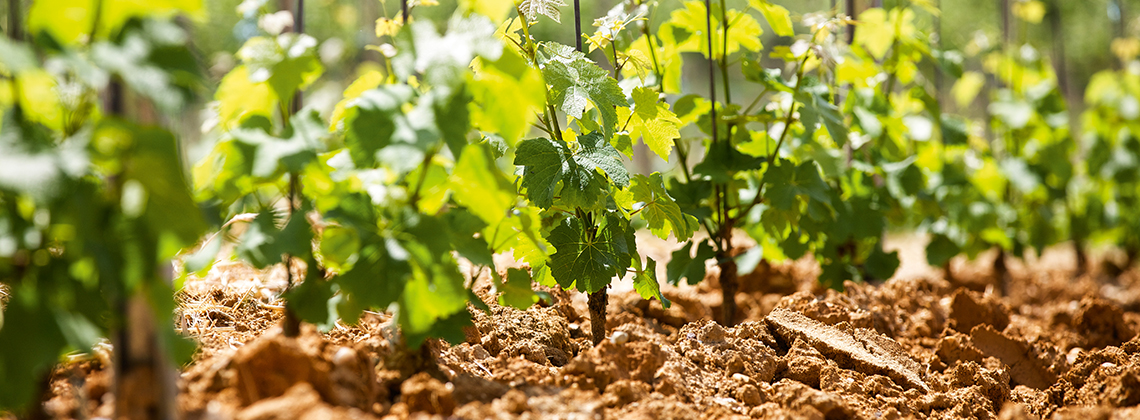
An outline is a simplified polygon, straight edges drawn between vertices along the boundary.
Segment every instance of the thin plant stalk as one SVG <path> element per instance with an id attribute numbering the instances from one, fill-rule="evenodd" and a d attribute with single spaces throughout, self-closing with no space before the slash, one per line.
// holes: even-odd
<path id="1" fill-rule="evenodd" d="M 299 185 L 299 175 L 291 172 L 288 177 L 288 191 L 287 195 L 288 213 L 290 219 L 296 216 L 297 204 L 302 198 Z M 301 320 L 290 306 L 286 303 L 282 324 L 283 334 L 287 337 L 296 337 L 300 335 Z M 304 0 L 294 0 L 292 5 L 289 0 L 282 0 L 282 9 L 291 10 L 294 16 L 293 32 L 300 34 L 304 33 Z M 288 109 L 288 114 L 282 117 L 287 124 L 291 116 L 296 114 L 303 106 L 303 94 L 299 89 L 294 95 Z M 295 285 L 292 255 L 286 254 L 284 259 L 287 279 L 287 290 L 291 290 Z"/>

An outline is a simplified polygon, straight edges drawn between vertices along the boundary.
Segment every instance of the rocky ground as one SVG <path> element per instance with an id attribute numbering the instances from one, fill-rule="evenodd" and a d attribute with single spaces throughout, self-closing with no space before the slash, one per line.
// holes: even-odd
<path id="1" fill-rule="evenodd" d="M 201 351 L 181 375 L 179 404 L 189 419 L 459 418 L 672 419 L 734 418 L 795 419 L 991 418 L 1124 419 L 1140 417 L 1140 270 L 1119 271 L 1107 263 L 1077 275 L 1071 256 L 1062 249 L 1026 263 L 1010 261 L 1009 296 L 999 296 L 985 256 L 973 263 L 956 260 L 951 281 L 942 272 L 907 262 L 914 245 L 903 241 L 904 270 L 883 284 L 846 284 L 846 291 L 819 290 L 813 281 L 819 268 L 809 259 L 774 267 L 764 265 L 744 279 L 738 296 L 743 319 L 731 329 L 712 322 L 721 311 L 714 269 L 700 286 L 663 289 L 673 304 L 668 310 L 618 286 L 611 292 L 607 341 L 591 346 L 585 296 L 549 289 L 552 300 L 524 311 L 495 305 L 489 285 L 476 281 L 476 291 L 492 308 L 489 314 L 473 309 L 475 324 L 464 343 L 454 346 L 436 342 L 409 353 L 392 344 L 391 316 L 367 312 L 356 326 L 339 324 L 325 334 L 308 325 L 298 339 L 285 338 L 280 331 L 281 303 L 274 298 L 283 273 L 257 271 L 235 264 L 217 267 L 209 278 L 190 281 L 180 294 L 178 326 L 201 342 Z M 46 411 L 57 419 L 110 416 L 106 354 L 76 357 L 56 371 Z"/>

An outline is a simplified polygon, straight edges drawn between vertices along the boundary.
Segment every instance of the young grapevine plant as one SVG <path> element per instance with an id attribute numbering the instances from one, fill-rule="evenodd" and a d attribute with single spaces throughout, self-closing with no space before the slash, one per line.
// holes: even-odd
<path id="1" fill-rule="evenodd" d="M 547 136 L 519 142 L 513 163 L 520 167 L 519 186 L 531 204 L 541 209 L 544 220 L 552 227 L 544 236 L 554 250 L 545 266 L 531 266 L 539 282 L 588 293 L 593 342 L 598 343 L 605 338 L 607 290 L 612 281 L 632 273 L 635 289 L 645 298 L 656 298 L 666 307 L 670 303 L 662 296 L 656 277 L 656 262 L 650 258 L 644 264 L 637 250 L 631 219 L 639 213 L 658 236 L 688 239 L 696 228 L 696 221 L 683 213 L 667 192 L 661 174 L 631 176 L 622 161 L 622 150 L 630 146 L 630 136 L 617 134 L 631 128 L 645 134 L 646 141 L 669 141 L 670 132 L 677 133 L 677 120 L 666 106 L 659 104 L 658 92 L 637 86 L 632 92 L 632 98 L 627 98 L 617 79 L 619 71 L 609 72 L 587 57 L 580 49 L 552 42 L 538 42 L 530 36 L 529 28 L 541 13 L 559 21 L 557 10 L 533 10 L 519 6 L 517 27 L 514 19 L 505 25 L 518 29 L 505 34 L 534 68 L 540 69 L 546 83 L 546 105 L 540 120 Z M 560 111 L 567 116 L 566 130 L 561 129 Z M 615 57 L 610 66 L 617 68 L 622 57 Z M 618 19 L 617 26 L 623 26 L 629 21 Z"/>

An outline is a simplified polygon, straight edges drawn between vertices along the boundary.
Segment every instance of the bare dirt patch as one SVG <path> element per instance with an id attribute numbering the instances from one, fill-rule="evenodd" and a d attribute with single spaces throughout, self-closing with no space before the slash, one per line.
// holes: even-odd
<path id="1" fill-rule="evenodd" d="M 452 346 L 430 341 L 422 350 L 399 350 L 390 315 L 366 312 L 357 325 L 338 324 L 325 334 L 307 326 L 299 338 L 285 338 L 277 326 L 281 315 L 271 274 L 230 266 L 230 275 L 195 281 L 182 290 L 177 318 L 183 331 L 201 342 L 201 351 L 180 376 L 180 404 L 188 419 L 385 418 L 620 418 L 624 419 L 775 418 L 948 418 L 1059 419 L 1140 418 L 1140 272 L 1075 274 L 1063 264 L 1011 264 L 1013 280 L 1010 297 L 976 286 L 991 281 L 983 267 L 956 261 L 953 282 L 930 270 L 875 285 L 847 283 L 845 292 L 817 289 L 809 261 L 762 267 L 744 280 L 738 299 L 746 319 L 730 329 L 708 320 L 719 312 L 719 293 L 713 280 L 694 287 L 663 288 L 675 305 L 666 309 L 627 290 L 615 290 L 609 304 L 609 337 L 598 346 L 591 345 L 584 298 L 564 291 L 548 290 L 553 299 L 524 311 L 495 305 L 488 284 L 477 284 L 476 291 L 492 309 L 487 313 L 471 308 L 475 321 L 464 343 Z M 85 418 L 110 415 L 110 379 L 97 354 L 57 368 L 45 411 L 55 418 Z"/>

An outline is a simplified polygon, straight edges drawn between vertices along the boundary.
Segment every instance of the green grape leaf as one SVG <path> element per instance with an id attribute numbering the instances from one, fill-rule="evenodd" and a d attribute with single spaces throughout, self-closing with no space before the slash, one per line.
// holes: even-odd
<path id="1" fill-rule="evenodd" d="M 765 160 L 761 158 L 748 155 L 740 152 L 730 141 L 719 141 L 710 145 L 704 159 L 693 168 L 694 173 L 708 176 L 711 181 L 719 183 L 726 183 L 732 180 L 735 172 L 759 169 Z"/>
<path id="2" fill-rule="evenodd" d="M 868 274 L 875 279 L 884 280 L 891 278 L 895 273 L 900 265 L 900 261 L 898 255 L 898 251 L 893 251 L 888 253 L 883 250 L 879 243 L 875 247 L 865 261 L 865 268 Z"/>
<path id="3" fill-rule="evenodd" d="M 330 131 L 335 131 L 343 128 L 344 122 L 347 115 L 347 110 L 352 103 L 365 92 L 380 87 L 386 79 L 385 75 L 379 71 L 373 70 L 361 75 L 348 86 L 344 91 L 342 95 L 343 99 L 337 103 L 330 117 L 329 121 Z"/>
<path id="4" fill-rule="evenodd" d="M 763 29 L 757 20 L 748 13 L 730 9 L 725 14 L 726 20 L 730 23 L 727 42 L 724 37 L 724 28 L 720 19 L 715 18 L 711 21 L 712 27 L 714 50 L 717 56 L 735 53 L 743 48 L 748 51 L 757 52 L 762 49 L 761 36 Z M 699 52 L 706 57 L 709 57 L 708 45 L 706 35 L 709 23 L 704 3 L 699 1 L 684 1 L 684 8 L 677 8 L 671 13 L 669 23 L 672 27 L 688 32 L 689 36 L 677 42 L 678 50 L 684 52 Z M 721 17 L 718 8 L 714 5 L 714 16 Z"/>
<path id="5" fill-rule="evenodd" d="M 602 289 L 609 285 L 615 276 L 624 275 L 636 253 L 633 232 L 627 221 L 612 213 L 608 213 L 598 226 L 586 226 L 583 220 L 573 216 L 567 218 L 549 234 L 548 240 L 558 251 L 551 256 L 550 266 L 551 272 L 558 284 L 564 288 L 575 286 L 581 292 L 592 293 Z"/>
<path id="6" fill-rule="evenodd" d="M 652 46 L 648 37 L 642 35 L 629 46 L 625 54 L 632 56 L 656 57 L 657 68 L 654 69 L 661 81 L 662 90 L 668 94 L 681 94 L 681 71 L 683 63 L 683 59 L 673 40 L 671 25 L 666 23 L 660 26 L 657 36 L 653 38 L 654 42 Z M 631 78 L 636 75 L 640 76 L 638 66 L 626 66 L 622 68 L 622 73 L 625 78 Z"/>
<path id="7" fill-rule="evenodd" d="M 500 291 L 502 292 L 498 298 L 500 304 L 504 306 L 510 306 L 522 310 L 528 308 L 539 301 L 539 297 L 533 290 L 531 286 L 531 276 L 527 271 L 514 268 L 507 269 L 507 281 L 501 285 Z"/>
<path id="8" fill-rule="evenodd" d="M 524 0 L 517 5 L 518 9 L 526 18 L 530 22 L 536 22 L 538 15 L 544 15 L 556 22 L 560 23 L 560 12 L 559 8 L 568 5 L 561 0 Z"/>
<path id="9" fill-rule="evenodd" d="M 549 43 L 543 43 L 541 52 L 548 56 L 543 64 L 543 74 L 550 87 L 551 102 L 568 115 L 581 120 L 588 104 L 592 103 L 598 111 L 602 121 L 601 128 L 602 136 L 607 139 L 613 137 L 618 121 L 616 106 L 627 106 L 626 98 L 616 80 L 610 77 L 608 72 L 570 47 Z"/>
<path id="10" fill-rule="evenodd" d="M 800 93 L 796 95 L 796 100 L 801 102 L 803 106 L 800 109 L 803 124 L 807 128 L 809 133 L 813 132 L 817 123 L 821 122 L 837 145 L 842 148 L 847 142 L 849 133 L 844 118 L 835 104 L 829 99 L 830 91 L 826 85 L 804 86 Z"/>
<path id="11" fill-rule="evenodd" d="M 1016 157 L 1007 157 L 1001 161 L 1000 166 L 1001 172 L 1013 187 L 1020 192 L 1028 194 L 1042 184 L 1038 177 L 1024 160 Z"/>
<path id="12" fill-rule="evenodd" d="M 928 264 L 934 267 L 941 267 L 949 262 L 955 256 L 961 253 L 961 249 L 955 242 L 945 235 L 941 234 L 934 234 L 926 248 L 926 256 Z"/>
<path id="13" fill-rule="evenodd" d="M 276 227 L 276 218 L 273 212 L 269 210 L 263 210 L 249 224 L 242 236 L 236 250 L 238 256 L 258 268 L 263 268 L 282 262 L 282 254 L 290 254 L 296 257 L 304 258 L 311 254 L 311 247 L 312 233 L 310 225 L 305 217 L 297 216 L 291 218 L 281 230 Z"/>
<path id="14" fill-rule="evenodd" d="M 242 121 L 249 117 L 260 116 L 268 119 L 274 116 L 278 103 L 278 98 L 274 93 L 272 87 L 265 81 L 255 82 L 251 80 L 249 67 L 242 65 L 236 67 L 223 77 L 214 96 L 218 102 L 218 116 L 220 125 L 224 129 L 231 129 L 240 125 Z"/>
<path id="15" fill-rule="evenodd" d="M 656 270 L 657 262 L 651 258 L 647 258 L 647 262 L 643 270 L 639 257 L 634 257 L 634 263 L 638 272 L 633 279 L 635 289 L 644 300 L 657 299 L 665 309 L 671 307 L 671 302 L 663 296 L 660 289 L 660 285 L 657 279 Z"/>
<path id="16" fill-rule="evenodd" d="M 39 66 L 35 54 L 28 44 L 13 41 L 6 38 L 0 39 L 0 71 L 9 76 L 18 76 L 26 72 L 35 71 Z"/>
<path id="17" fill-rule="evenodd" d="M 405 335 L 407 344 L 410 349 L 417 349 L 429 338 L 440 338 L 453 345 L 457 345 L 464 342 L 466 338 L 465 329 L 473 326 L 471 315 L 466 309 L 455 312 L 448 316 L 436 319 L 428 330 L 420 332 L 412 331 L 403 331 Z M 478 307 L 486 304 L 475 303 L 472 305 Z M 477 299 L 471 299 L 475 302 L 482 302 Z"/>
<path id="18" fill-rule="evenodd" d="M 52 145 L 52 135 L 47 128 L 18 117 L 21 114 L 12 107 L 4 111 L 3 120 L 0 124 L 0 190 L 27 194 L 38 199 L 46 199 L 62 192 L 66 179 L 83 175 L 90 164 L 90 159 L 86 152 L 87 142 L 67 141 L 56 147 Z"/>
<path id="19" fill-rule="evenodd" d="M 559 181 L 562 185 L 560 200 L 568 206 L 590 209 L 599 207 L 608 191 L 610 182 L 622 189 L 629 184 L 629 175 L 620 159 L 620 153 L 599 134 L 595 132 L 578 138 L 579 150 L 572 154 L 568 145 L 562 141 L 542 138 L 525 140 L 519 143 L 514 164 L 524 167 L 521 185 L 526 189 L 527 198 L 538 207 L 546 208 L 552 206 Z M 610 181 L 605 179 L 598 170 L 609 176 Z"/>
<path id="20" fill-rule="evenodd" d="M 569 170 L 574 161 L 569 157 L 570 151 L 566 144 L 560 140 L 556 139 L 537 138 L 521 141 L 517 147 L 514 165 L 524 166 L 521 185 L 526 191 L 527 200 L 540 207 L 546 209 L 552 207 L 556 189 L 565 172 Z"/>
<path id="21" fill-rule="evenodd" d="M 528 64 L 525 59 L 512 50 L 507 49 L 498 60 L 478 60 L 474 73 L 474 79 L 470 84 L 474 100 L 472 119 L 473 123 L 482 130 L 499 133 L 508 145 L 514 146 L 528 130 L 535 117 L 535 113 L 541 111 L 545 105 L 545 84 L 541 72 Z"/>
<path id="22" fill-rule="evenodd" d="M 409 252 L 396 240 L 384 238 L 373 238 L 359 251 L 359 257 L 352 269 L 335 278 L 343 293 L 348 294 L 360 309 L 374 308 L 384 309 L 397 300 L 404 290 L 406 278 L 412 271 L 409 261 Z"/>
<path id="23" fill-rule="evenodd" d="M 494 267 L 493 255 L 489 245 L 485 239 L 478 234 L 487 227 L 487 223 L 465 209 L 452 209 L 443 215 L 443 219 L 447 222 L 448 234 L 451 241 L 451 247 L 461 256 L 476 265 Z"/>
<path id="24" fill-rule="evenodd" d="M 407 281 L 400 299 L 398 316 L 403 332 L 409 336 L 409 346 L 415 347 L 418 343 L 411 339 L 417 336 L 426 338 L 426 334 L 435 335 L 444 335 L 444 339 L 455 340 L 454 334 L 442 334 L 436 329 L 437 325 L 446 326 L 447 321 L 456 321 L 452 317 L 458 314 L 466 315 L 469 324 L 469 315 L 466 311 L 468 296 L 463 277 L 458 271 L 453 260 L 448 256 L 441 261 L 420 266 Z M 452 333 L 447 329 L 443 329 L 443 333 Z M 458 338 L 462 340 L 462 333 Z"/>
<path id="25" fill-rule="evenodd" d="M 709 217 L 712 213 L 708 206 L 702 205 L 701 201 L 711 196 L 712 186 L 712 182 L 705 180 L 696 180 L 686 183 L 676 178 L 671 178 L 669 182 L 668 192 L 683 212 L 693 216 L 699 220 Z"/>
<path id="26" fill-rule="evenodd" d="M 859 14 L 854 40 L 854 44 L 863 45 L 872 56 L 877 59 L 882 59 L 895 41 L 895 18 L 888 16 L 888 10 L 881 8 L 871 8 Z"/>
<path id="27" fill-rule="evenodd" d="M 658 102 L 658 93 L 651 89 L 638 87 L 633 90 L 632 96 L 634 101 L 633 111 L 626 107 L 617 108 L 619 120 L 626 120 L 630 138 L 635 139 L 640 137 L 651 150 L 667 162 L 673 146 L 673 140 L 680 138 L 679 128 L 682 122 L 670 111 L 666 103 Z"/>
<path id="28" fill-rule="evenodd" d="M 335 308 L 333 283 L 322 278 L 320 270 L 314 263 L 308 267 L 304 281 L 290 289 L 285 294 L 286 306 L 302 320 L 316 324 L 322 331 L 327 331 L 333 327 L 338 318 Z"/>
<path id="29" fill-rule="evenodd" d="M 139 27 L 126 30 L 126 35 L 116 42 L 96 42 L 91 49 L 91 58 L 101 68 L 115 74 L 134 91 L 148 98 L 163 111 L 175 112 L 192 98 L 193 90 L 201 81 L 198 66 L 192 54 L 186 47 L 187 35 L 180 27 L 170 22 L 147 20 Z"/>
<path id="30" fill-rule="evenodd" d="M 351 267 L 358 257 L 357 253 L 361 247 L 360 237 L 355 229 L 334 225 L 325 227 L 321 232 L 319 246 L 322 264 L 335 270 L 343 271 Z"/>
<path id="31" fill-rule="evenodd" d="M 145 0 L 113 1 L 94 3 L 100 8 L 92 7 L 93 3 L 87 0 L 41 0 L 32 3 L 28 15 L 28 28 L 31 33 L 36 34 L 43 32 L 49 34 L 61 43 L 69 45 L 91 40 L 87 39 L 98 18 L 98 26 L 94 35 L 98 38 L 106 38 L 114 36 L 123 25 L 133 18 L 165 18 L 181 12 L 199 17 L 203 11 L 203 0 Z"/>
<path id="32" fill-rule="evenodd" d="M 706 272 L 705 267 L 705 262 L 715 257 L 715 252 L 707 240 L 703 240 L 698 243 L 686 243 L 683 247 L 672 253 L 671 261 L 666 265 L 667 273 L 667 281 L 674 286 L 678 286 L 681 280 L 687 278 L 688 284 L 694 285 L 703 280 Z M 695 256 L 691 255 L 695 247 Z"/>
<path id="33" fill-rule="evenodd" d="M 508 211 L 516 205 L 518 200 L 514 186 L 495 164 L 488 146 L 480 144 L 472 144 L 467 146 L 468 151 L 464 153 L 455 165 L 449 183 L 453 199 L 488 224 L 494 224 L 508 216 Z"/>
<path id="34" fill-rule="evenodd" d="M 787 84 L 781 75 L 781 70 L 777 68 L 765 68 L 761 62 L 761 57 L 757 54 L 746 54 L 742 66 L 742 72 L 746 80 L 757 83 L 774 92 L 786 92 L 791 93 L 794 89 Z"/>
<path id="35" fill-rule="evenodd" d="M 187 184 L 177 141 L 172 133 L 164 129 L 153 127 L 143 127 L 115 120 L 103 120 L 95 136 L 114 135 L 128 133 L 132 137 L 133 145 L 126 157 L 131 162 L 122 173 L 123 179 L 135 181 L 145 189 L 146 202 L 143 217 L 153 232 L 165 232 L 172 233 L 178 247 L 190 246 L 199 240 L 201 234 L 206 231 L 207 225 L 198 206 L 194 201 Z M 176 250 L 170 250 L 167 256 L 172 257 Z"/>
<path id="36" fill-rule="evenodd" d="M 795 36 L 789 11 L 783 7 L 772 3 L 766 0 L 749 0 L 750 6 L 761 12 L 775 33 L 780 36 L 787 37 Z"/>
<path id="37" fill-rule="evenodd" d="M 275 38 L 263 37 L 254 37 L 249 39 L 236 54 L 249 69 L 249 76 L 252 82 L 267 82 L 279 100 L 291 101 L 295 92 L 305 88 L 318 79 L 323 72 L 323 67 L 317 54 L 317 40 L 308 35 L 288 33 Z"/>
<path id="38" fill-rule="evenodd" d="M 550 244 L 542 237 L 541 220 L 538 209 L 534 207 L 515 208 L 511 214 L 488 226 L 483 232 L 494 252 L 512 251 L 514 257 L 526 262 L 536 270 L 547 263 L 548 257 L 546 250 Z M 538 279 L 540 275 L 536 274 L 534 278 Z"/>
<path id="39" fill-rule="evenodd" d="M 765 172 L 764 183 L 767 187 L 764 192 L 764 199 L 777 209 L 786 210 L 792 210 L 795 206 L 797 197 L 803 196 L 819 202 L 830 203 L 829 192 L 830 188 L 822 179 L 814 162 L 809 160 L 797 165 L 783 159 L 779 159 L 778 163 L 772 166 Z"/>
<path id="40" fill-rule="evenodd" d="M 465 82 L 469 65 L 476 56 L 491 60 L 499 60 L 503 50 L 503 43 L 494 36 L 496 28 L 486 17 L 475 15 L 466 16 L 457 14 L 447 21 L 447 32 L 441 35 L 430 20 L 413 21 L 409 30 L 401 31 L 396 38 L 396 46 L 399 51 L 405 51 L 411 54 L 399 54 L 392 58 L 392 67 L 399 79 L 404 80 L 416 73 L 429 84 L 437 88 L 445 86 L 455 87 Z"/>
<path id="41" fill-rule="evenodd" d="M 204 244 L 196 251 L 185 258 L 183 266 L 186 272 L 195 274 L 200 277 L 204 278 L 209 270 L 213 265 L 222 247 L 223 242 L 222 238 L 214 237 Z"/>
<path id="42" fill-rule="evenodd" d="M 573 156 L 574 162 L 590 171 L 602 170 L 617 187 L 622 188 L 629 186 L 630 176 L 621 159 L 620 153 L 601 135 L 596 132 L 577 137 L 580 148 Z"/>
<path id="43" fill-rule="evenodd" d="M 640 210 L 640 215 L 648 222 L 648 226 L 656 236 L 666 240 L 671 233 L 678 240 L 683 241 L 689 239 L 699 227 L 699 221 L 693 216 L 683 213 L 681 209 L 668 193 L 665 188 L 662 175 L 657 171 L 649 176 L 638 174 L 633 178 L 629 189 L 618 195 L 628 196 L 623 199 L 634 204 L 635 210 Z"/>
<path id="44" fill-rule="evenodd" d="M 451 152 L 457 159 L 461 157 L 465 147 L 468 143 L 467 134 L 470 130 L 470 121 L 469 105 L 472 99 L 465 85 L 451 89 L 435 88 L 428 95 L 431 101 L 436 123 L 439 131 Z"/>
<path id="45" fill-rule="evenodd" d="M 275 137 L 258 128 L 239 128 L 230 132 L 236 140 L 256 148 L 256 152 L 250 174 L 260 178 L 270 178 L 282 170 L 291 173 L 301 173 L 305 166 L 317 160 L 317 155 L 323 147 L 323 138 L 327 133 L 317 111 L 306 108 L 290 118 L 292 131 L 287 138 Z"/>
<path id="46" fill-rule="evenodd" d="M 401 109 L 412 100 L 414 92 L 409 86 L 400 84 L 384 86 L 361 93 L 358 99 L 349 105 L 345 122 L 345 144 L 356 167 L 361 168 L 371 168 L 384 159 L 380 151 L 395 142 L 412 143 L 417 142 L 417 135 Z M 414 165 L 419 165 L 413 155 Z"/>
<path id="47" fill-rule="evenodd" d="M 14 299 L 9 301 L 3 312 L 7 319 L 0 331 L 0 338 L 5 344 L 0 347 L 0 371 L 5 379 L 0 382 L 0 407 L 11 408 L 27 407 L 37 395 L 37 386 L 59 361 L 59 356 L 67 345 L 67 341 L 54 317 L 51 309 L 43 306 L 40 302 L 27 302 L 31 299 Z M 21 290 L 13 290 L 14 296 L 20 296 Z"/>

